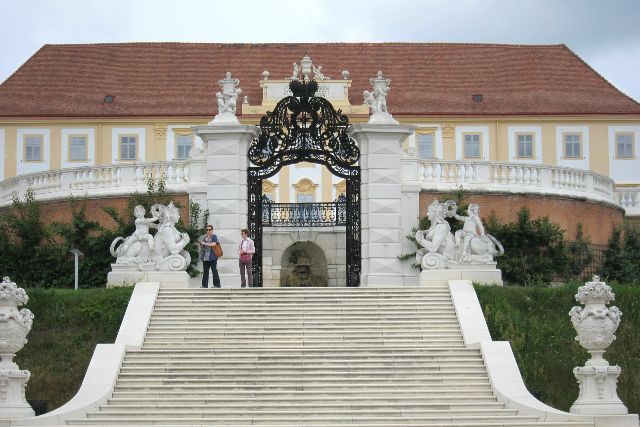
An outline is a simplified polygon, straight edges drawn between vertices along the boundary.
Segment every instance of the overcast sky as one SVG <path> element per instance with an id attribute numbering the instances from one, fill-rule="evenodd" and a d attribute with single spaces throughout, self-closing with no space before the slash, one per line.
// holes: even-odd
<path id="1" fill-rule="evenodd" d="M 214 42 L 442 42 L 533 44 L 553 44 L 564 43 L 620 90 L 640 101 L 640 0 L 368 0 L 364 1 L 332 0 L 287 1 L 281 0 L 59 0 L 0 0 L 0 14 L 3 23 L 0 27 L 0 82 L 5 80 L 43 44 L 151 41 Z"/>

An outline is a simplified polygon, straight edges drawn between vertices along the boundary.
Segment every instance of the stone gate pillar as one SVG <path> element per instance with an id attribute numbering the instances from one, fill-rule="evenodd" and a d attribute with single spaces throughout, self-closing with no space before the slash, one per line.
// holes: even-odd
<path id="1" fill-rule="evenodd" d="M 240 287 L 240 281 L 237 248 L 240 241 L 240 230 L 247 227 L 247 169 L 248 165 L 247 154 L 249 142 L 258 135 L 259 129 L 255 126 L 230 123 L 218 123 L 214 121 L 210 125 L 194 127 L 194 132 L 203 140 L 206 159 L 207 179 L 207 204 L 202 208 L 209 209 L 208 223 L 214 227 L 214 233 L 219 237 L 225 254 L 218 262 L 218 270 L 223 287 Z"/>
<path id="2" fill-rule="evenodd" d="M 367 123 L 352 126 L 350 133 L 357 141 L 360 149 L 362 233 L 362 267 L 361 286 L 392 286 L 403 285 L 402 266 L 398 256 L 402 253 L 403 227 L 403 217 L 402 208 L 403 204 L 401 160 L 403 152 L 401 144 L 405 137 L 414 131 L 415 126 L 398 124 L 393 119 L 383 123 Z"/>

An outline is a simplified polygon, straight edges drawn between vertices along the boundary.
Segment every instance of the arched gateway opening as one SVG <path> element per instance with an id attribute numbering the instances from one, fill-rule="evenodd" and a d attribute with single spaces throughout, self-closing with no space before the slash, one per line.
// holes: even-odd
<path id="1" fill-rule="evenodd" d="M 259 126 L 262 133 L 249 144 L 248 157 L 252 165 L 247 170 L 248 200 L 248 223 L 249 231 L 255 243 L 256 252 L 252 266 L 255 285 L 262 286 L 262 238 L 265 219 L 264 212 L 268 207 L 268 201 L 263 199 L 262 188 L 262 180 L 274 176 L 284 166 L 301 162 L 311 162 L 326 166 L 330 172 L 346 181 L 346 196 L 342 201 L 345 214 L 346 240 L 346 286 L 359 286 L 361 267 L 360 196 L 360 168 L 358 164 L 360 151 L 354 139 L 348 135 L 349 120 L 326 99 L 315 95 L 319 85 L 313 80 L 292 80 L 289 85 L 292 95 L 281 99 L 273 110 L 262 117 Z"/>

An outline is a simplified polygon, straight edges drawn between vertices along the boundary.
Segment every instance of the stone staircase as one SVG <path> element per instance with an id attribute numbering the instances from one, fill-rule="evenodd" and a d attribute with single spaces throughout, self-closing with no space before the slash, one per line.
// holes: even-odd
<path id="1" fill-rule="evenodd" d="M 522 415 L 498 402 L 492 391 L 479 349 L 465 348 L 447 286 L 426 288 L 186 289 L 161 288 L 142 349 L 127 353 L 111 399 L 97 410 L 87 413 L 86 418 L 68 420 L 70 425 L 263 426 L 416 426 L 435 425 L 460 426 L 592 426 L 592 423 L 564 422 L 539 422 L 536 417 Z"/>

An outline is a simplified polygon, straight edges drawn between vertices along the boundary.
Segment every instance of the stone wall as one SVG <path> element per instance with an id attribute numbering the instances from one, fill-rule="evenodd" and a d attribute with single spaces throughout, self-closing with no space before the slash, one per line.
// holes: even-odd
<path id="1" fill-rule="evenodd" d="M 501 222 L 515 222 L 522 207 L 529 208 L 532 218 L 547 216 L 565 230 L 565 238 L 570 241 L 576 238 L 577 223 L 582 223 L 585 236 L 590 238 L 591 243 L 606 245 L 615 226 L 621 224 L 624 219 L 624 211 L 613 206 L 582 200 L 553 196 L 541 195 L 496 194 L 476 193 L 465 190 L 464 199 L 465 203 L 477 203 L 480 207 L 481 217 L 485 219 L 494 212 Z M 441 201 L 455 198 L 450 194 L 437 192 L 424 191 L 420 192 L 420 217 L 424 217 L 428 206 L 435 197 Z"/>
<path id="2" fill-rule="evenodd" d="M 286 256 L 292 246 L 299 242 L 306 242 L 317 246 L 324 254 L 326 261 L 327 286 L 346 286 L 346 269 L 345 260 L 346 256 L 345 227 L 309 228 L 303 228 L 293 229 L 264 227 L 263 232 L 263 286 L 268 287 L 281 287 L 283 276 L 289 266 Z M 316 260 L 312 259 L 312 264 L 317 264 Z"/>

